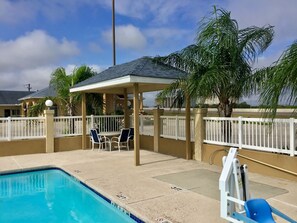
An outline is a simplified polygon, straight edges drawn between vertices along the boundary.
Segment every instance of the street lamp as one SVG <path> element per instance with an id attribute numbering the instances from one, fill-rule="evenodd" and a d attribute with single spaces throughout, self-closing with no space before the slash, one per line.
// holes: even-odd
<path id="1" fill-rule="evenodd" d="M 53 106 L 53 101 L 48 99 L 48 100 L 45 101 L 45 105 L 49 108 L 47 109 L 50 110 L 50 107 Z"/>

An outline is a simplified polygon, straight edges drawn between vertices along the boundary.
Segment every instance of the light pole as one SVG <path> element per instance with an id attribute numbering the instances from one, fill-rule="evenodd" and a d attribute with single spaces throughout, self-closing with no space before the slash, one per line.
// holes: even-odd
<path id="1" fill-rule="evenodd" d="M 115 39 L 115 0 L 112 0 L 112 36 L 113 40 L 112 38 L 113 52 L 113 66 L 116 65 L 116 54 Z"/>

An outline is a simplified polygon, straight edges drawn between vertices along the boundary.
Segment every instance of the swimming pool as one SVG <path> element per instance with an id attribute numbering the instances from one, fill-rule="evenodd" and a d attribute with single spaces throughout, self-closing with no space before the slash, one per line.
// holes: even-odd
<path id="1" fill-rule="evenodd" d="M 61 223 L 79 222 L 84 223 L 111 222 L 115 223 L 119 222 L 123 223 L 138 222 L 143 222 L 132 214 L 119 207 L 107 198 L 89 188 L 80 181 L 61 170 L 56 168 L 52 169 L 22 172 L 10 174 L 0 175 L 0 222 L 11 223 L 19 223 L 23 222 L 38 223 L 42 222 Z"/>

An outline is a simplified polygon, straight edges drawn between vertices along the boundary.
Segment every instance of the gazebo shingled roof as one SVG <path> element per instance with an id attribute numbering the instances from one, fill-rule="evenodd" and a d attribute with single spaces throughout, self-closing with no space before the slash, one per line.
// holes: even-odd
<path id="1" fill-rule="evenodd" d="M 133 61 L 113 66 L 90 78 L 75 85 L 71 90 L 71 92 L 79 91 L 90 92 L 100 92 L 100 88 L 103 93 L 123 93 L 120 91 L 124 88 L 128 88 L 128 93 L 132 93 L 132 89 L 129 90 L 129 87 L 132 87 L 131 83 L 140 83 L 140 92 L 146 92 L 151 91 L 160 90 L 167 86 L 175 80 L 181 77 L 186 75 L 186 73 L 182 71 L 171 66 L 166 65 L 158 62 L 149 57 L 143 57 Z M 114 92 L 109 92 L 110 87 L 113 88 Z"/>

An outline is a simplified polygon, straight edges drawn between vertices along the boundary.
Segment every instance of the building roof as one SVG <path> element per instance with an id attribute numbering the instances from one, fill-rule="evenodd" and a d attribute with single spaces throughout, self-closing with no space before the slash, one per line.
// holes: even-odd
<path id="1" fill-rule="evenodd" d="M 32 92 L 26 91 L 7 91 L 3 90 L 1 91 L 0 92 L 0 105 L 18 105 L 21 103 L 18 100 L 19 98 L 24 97 L 29 94 L 32 94 Z"/>
<path id="2" fill-rule="evenodd" d="M 56 91 L 54 87 L 50 85 L 50 86 L 47 87 L 37 91 L 24 97 L 18 99 L 21 101 L 23 100 L 34 99 L 38 99 L 48 97 L 55 97 L 56 95 Z"/>
<path id="3" fill-rule="evenodd" d="M 153 84 L 160 84 L 167 85 L 173 81 L 181 77 L 186 75 L 186 73 L 180 70 L 168 65 L 158 62 L 153 59 L 149 57 L 142 57 L 133 61 L 113 66 L 90 78 L 75 85 L 70 91 L 72 92 L 81 91 L 85 91 L 85 92 L 97 89 L 104 88 L 108 89 L 109 88 L 118 85 L 124 86 L 132 83 Z"/>

